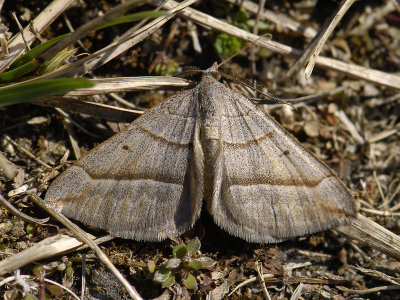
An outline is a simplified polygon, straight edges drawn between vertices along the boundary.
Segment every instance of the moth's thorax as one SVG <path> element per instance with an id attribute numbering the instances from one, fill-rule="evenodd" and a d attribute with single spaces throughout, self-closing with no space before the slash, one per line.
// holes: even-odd
<path id="1" fill-rule="evenodd" d="M 208 140 L 218 140 L 220 133 L 219 131 L 221 118 L 221 89 L 226 88 L 210 75 L 203 75 L 201 82 L 197 85 L 198 99 L 199 114 L 200 118 L 200 123 L 202 138 Z"/>

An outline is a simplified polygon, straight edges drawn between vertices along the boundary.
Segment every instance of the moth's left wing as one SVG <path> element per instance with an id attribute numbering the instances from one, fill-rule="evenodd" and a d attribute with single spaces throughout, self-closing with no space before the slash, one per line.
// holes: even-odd
<path id="1" fill-rule="evenodd" d="M 189 229 L 200 215 L 202 200 L 202 170 L 195 165 L 193 146 L 196 116 L 195 110 L 196 100 L 191 89 L 173 96 L 161 104 L 148 111 L 122 131 L 98 146 L 80 159 L 53 182 L 46 194 L 45 201 L 50 207 L 84 223 L 104 229 L 117 236 L 139 240 L 155 241 L 178 235 Z"/>

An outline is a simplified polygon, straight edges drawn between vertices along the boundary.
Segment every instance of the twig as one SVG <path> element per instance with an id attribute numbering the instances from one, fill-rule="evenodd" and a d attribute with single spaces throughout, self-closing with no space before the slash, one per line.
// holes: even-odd
<path id="1" fill-rule="evenodd" d="M 255 263 L 255 267 L 257 272 L 257 277 L 259 281 L 263 291 L 264 295 L 267 300 L 271 300 L 271 298 L 266 287 L 265 282 L 263 276 L 262 267 L 262 263 L 258 261 Z"/>
<path id="2" fill-rule="evenodd" d="M 367 295 L 365 294 L 378 293 L 384 291 L 400 290 L 400 286 L 392 285 L 389 286 L 383 286 L 367 289 L 358 290 L 354 289 L 350 289 L 342 286 L 337 286 L 337 289 L 342 290 L 340 291 L 346 292 L 352 294 Z"/>
<path id="3" fill-rule="evenodd" d="M 108 95 L 114 99 L 114 100 L 122 105 L 127 107 L 131 109 L 139 114 L 141 114 L 145 111 L 136 110 L 137 106 L 134 104 L 126 100 L 117 94 L 115 93 L 111 93 Z"/>
<path id="4" fill-rule="evenodd" d="M 359 134 L 355 126 L 347 116 L 342 110 L 339 110 L 335 112 L 335 116 L 340 120 L 357 143 L 357 144 L 362 145 L 366 142 L 365 141 L 363 137 Z"/>
<path id="5" fill-rule="evenodd" d="M 371 269 L 363 268 L 364 267 L 350 266 L 353 268 L 367 275 L 379 280 L 388 282 L 388 283 L 400 286 L 400 279 L 390 276 L 380 271 Z"/>
<path id="6" fill-rule="evenodd" d="M 15 146 L 16 147 L 17 147 L 19 151 L 20 151 L 26 155 L 30 158 L 34 160 L 38 163 L 46 168 L 50 169 L 54 169 L 52 167 L 41 160 L 35 156 L 26 149 L 11 139 L 9 136 L 5 135 L 4 134 L 5 139 Z"/>
<path id="7" fill-rule="evenodd" d="M 30 223 L 40 224 L 41 225 L 45 223 L 49 220 L 49 217 L 43 219 L 39 219 L 31 217 L 28 215 L 22 212 L 17 209 L 10 203 L 0 194 L 0 205 L 4 207 L 14 215 L 27 222 Z"/>
<path id="8" fill-rule="evenodd" d="M 352 223 L 351 225 L 338 227 L 335 230 L 355 240 L 357 240 L 364 244 L 366 244 L 370 247 L 378 250 L 398 259 L 400 258 L 400 237 L 387 229 L 366 217 L 360 214 L 358 214 L 356 219 Z"/>
<path id="9" fill-rule="evenodd" d="M 395 129 L 386 130 L 378 133 L 368 138 L 367 141 L 369 143 L 375 143 L 382 140 L 387 138 L 399 132 L 400 130 L 400 128 L 393 128 Z"/>
<path id="10" fill-rule="evenodd" d="M 229 297 L 238 290 L 244 286 L 245 286 L 256 281 L 258 278 L 255 276 L 253 276 L 239 284 L 229 293 L 228 297 Z M 272 278 L 275 276 L 272 274 L 266 274 L 262 275 L 262 277 L 263 279 L 268 278 Z"/>
<path id="11" fill-rule="evenodd" d="M 303 283 L 300 283 L 296 288 L 291 297 L 290 300 L 295 300 L 299 299 L 300 295 L 301 296 L 304 285 Z"/>
<path id="12" fill-rule="evenodd" d="M 392 212 L 389 210 L 380 210 L 364 208 L 360 208 L 360 211 L 375 215 L 389 217 L 396 217 L 400 216 L 400 213 L 398 212 Z"/>
<path id="13" fill-rule="evenodd" d="M 305 76 L 308 80 L 314 67 L 317 59 L 323 47 L 331 33 L 347 11 L 356 0 L 343 0 L 336 11 L 332 15 L 330 19 L 326 22 L 322 29 L 313 40 L 301 56 L 296 62 L 289 70 L 286 76 L 290 77 L 298 72 L 303 65 L 309 60 L 308 64 L 305 71 Z"/>
<path id="14" fill-rule="evenodd" d="M 384 195 L 381 185 L 377 177 L 375 169 L 373 172 L 373 176 L 376 183 L 378 187 L 378 190 L 382 199 L 382 206 L 385 211 L 388 210 L 388 204 L 385 196 Z"/>
<path id="15" fill-rule="evenodd" d="M 76 139 L 76 136 L 72 126 L 72 120 L 69 115 L 63 111 L 59 108 L 56 108 L 57 111 L 63 115 L 64 115 L 63 122 L 65 128 L 68 134 L 69 139 L 71 144 L 75 159 L 79 159 L 81 156 L 81 152 L 78 143 Z M 87 131 L 86 129 L 83 131 Z M 83 126 L 78 125 L 81 127 Z"/>
<path id="16" fill-rule="evenodd" d="M 191 35 L 192 40 L 193 48 L 195 52 L 200 54 L 202 53 L 202 49 L 197 32 L 196 27 L 192 22 L 193 21 L 188 20 L 187 26 L 190 37 Z"/>
<path id="17" fill-rule="evenodd" d="M 28 43 L 25 38 L 24 31 L 24 30 L 18 19 L 18 18 L 15 12 L 11 12 L 12 16 L 14 19 L 16 23 L 18 28 L 19 28 L 21 36 L 24 42 L 26 49 L 27 50 L 29 51 L 30 49 L 30 47 Z"/>
<path id="18" fill-rule="evenodd" d="M 65 226 L 81 241 L 89 245 L 90 248 L 95 251 L 101 263 L 108 268 L 111 272 L 121 283 L 125 287 L 129 294 L 133 299 L 142 299 L 134 287 L 129 284 L 129 283 L 118 270 L 110 261 L 104 252 L 89 238 L 85 232 L 63 215 L 62 214 L 51 209 L 46 206 L 39 197 L 35 195 L 31 195 L 31 199 L 32 201 L 54 217 L 54 218 Z"/>
<path id="19" fill-rule="evenodd" d="M 70 293 L 75 299 L 80 300 L 80 299 L 72 290 L 67 287 L 66 287 L 55 281 L 45 278 L 44 277 L 44 281 L 52 284 L 58 286 L 63 289 Z"/>
<path id="20" fill-rule="evenodd" d="M 84 298 L 86 282 L 86 255 L 84 252 L 82 255 L 82 268 L 81 285 L 81 300 L 82 300 L 86 299 Z"/>
<path id="21" fill-rule="evenodd" d="M 263 0 L 260 0 L 258 5 L 258 9 L 257 11 L 255 24 L 253 28 L 253 33 L 254 35 L 258 35 L 258 27 L 259 25 L 261 12 L 264 10 L 265 2 L 267 1 Z M 251 70 L 253 75 L 256 74 L 256 63 L 255 65 L 256 59 L 256 54 L 257 48 L 253 46 L 249 48 L 250 55 L 249 59 L 251 63 Z"/>
<path id="22" fill-rule="evenodd" d="M 64 108 L 62 104 L 58 105 L 54 105 L 54 106 L 58 106 L 54 109 L 64 117 L 64 119 L 67 119 L 70 124 L 72 124 L 86 134 L 95 138 L 101 138 L 100 136 L 90 132 L 84 127 L 77 122 L 72 119 L 69 114 L 63 111 L 60 107 Z M 48 97 L 50 98 L 42 98 L 39 104 L 42 105 L 46 105 L 46 102 L 48 105 L 48 100 L 51 104 L 53 99 L 54 103 L 59 103 L 56 101 L 61 98 L 53 97 Z M 70 99 L 68 98 L 61 97 L 64 101 L 68 103 Z M 82 101 L 83 105 L 86 102 Z M 73 100 L 79 101 L 81 101 L 77 99 Z M 70 109 L 74 112 L 76 110 Z M 78 112 L 80 112 L 79 109 Z M 43 101 L 44 103 L 41 102 Z"/>

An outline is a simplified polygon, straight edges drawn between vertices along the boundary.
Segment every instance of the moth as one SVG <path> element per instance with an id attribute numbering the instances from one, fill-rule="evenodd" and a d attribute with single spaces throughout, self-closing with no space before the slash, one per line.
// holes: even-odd
<path id="1" fill-rule="evenodd" d="M 89 225 L 101 228 L 116 236 L 143 241 L 158 241 L 179 235 L 191 228 L 199 217 L 203 204 L 219 226 L 231 234 L 251 242 L 277 242 L 347 224 L 356 216 L 354 199 L 350 192 L 332 170 L 288 133 L 267 113 L 243 95 L 226 87 L 212 76 L 216 68 L 211 68 L 203 72 L 201 81 L 193 88 L 176 94 L 145 113 L 119 133 L 97 146 L 59 176 L 50 186 L 45 197 L 45 204 L 67 216 Z"/>

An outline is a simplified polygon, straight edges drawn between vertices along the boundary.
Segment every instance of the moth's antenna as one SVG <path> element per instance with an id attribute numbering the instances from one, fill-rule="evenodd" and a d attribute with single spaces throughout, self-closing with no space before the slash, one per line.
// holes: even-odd
<path id="1" fill-rule="evenodd" d="M 267 91 L 265 88 L 258 85 L 245 78 L 240 78 L 226 70 L 221 71 L 220 69 L 219 72 L 221 76 L 226 78 L 226 79 L 241 83 L 268 97 L 269 98 L 274 100 L 277 102 L 285 104 L 292 106 L 291 104 Z M 239 54 L 247 49 L 251 46 L 251 44 L 247 44 L 247 45 L 238 51 L 234 54 L 223 61 L 219 64 L 217 64 L 216 69 L 218 69 L 224 64 Z M 256 40 L 258 40 L 264 38 L 267 36 L 271 37 L 271 35 L 269 34 L 265 34 L 261 36 Z"/>
<path id="2" fill-rule="evenodd" d="M 187 77 L 191 76 L 195 74 L 203 73 L 203 70 L 195 66 L 185 66 L 181 68 L 181 72 L 180 72 L 174 76 L 181 77 Z"/>
<path id="3" fill-rule="evenodd" d="M 279 103 L 288 105 L 292 107 L 294 106 L 285 100 L 278 97 L 270 92 L 265 88 L 257 84 L 256 84 L 248 79 L 239 77 L 233 74 L 226 70 L 218 70 L 221 75 L 221 76 L 229 80 L 237 82 L 247 86 L 252 89 L 261 94 L 266 96 L 266 97 L 275 101 Z"/>

